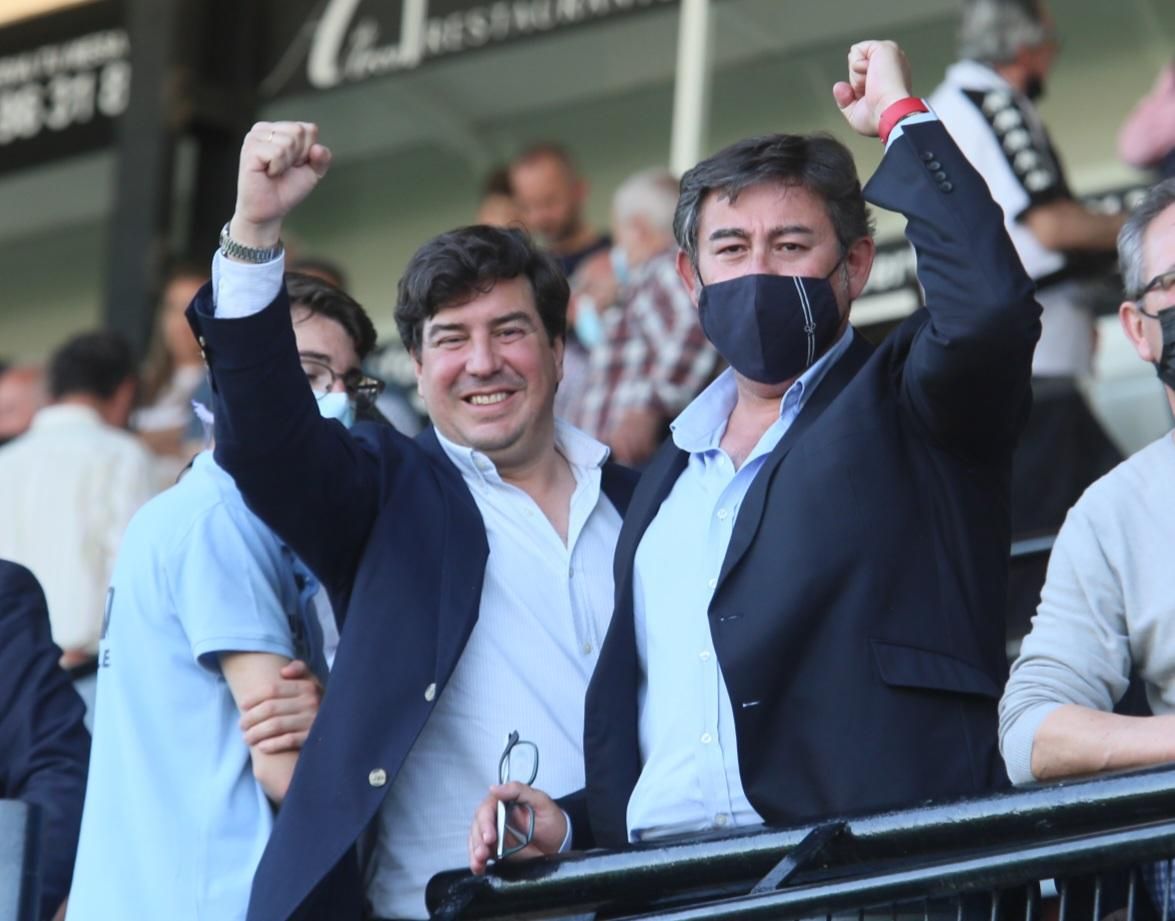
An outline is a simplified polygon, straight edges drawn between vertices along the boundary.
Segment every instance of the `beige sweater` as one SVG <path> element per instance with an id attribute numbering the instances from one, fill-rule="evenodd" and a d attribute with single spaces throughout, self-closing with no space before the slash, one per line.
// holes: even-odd
<path id="1" fill-rule="evenodd" d="M 1171 432 L 1136 453 L 1089 487 L 1068 515 L 1053 549 L 1039 607 L 1000 702 L 1000 745 L 1010 778 L 1018 785 L 1034 780 L 1030 767 L 1034 735 L 1048 713 L 1067 702 L 1109 712 L 1126 691 L 1133 668 L 1143 682 L 1153 713 L 1175 713 L 1175 440 Z"/>

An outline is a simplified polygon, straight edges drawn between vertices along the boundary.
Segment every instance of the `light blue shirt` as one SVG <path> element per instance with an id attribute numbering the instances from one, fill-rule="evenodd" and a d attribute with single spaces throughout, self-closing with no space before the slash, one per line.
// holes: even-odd
<path id="1" fill-rule="evenodd" d="M 707 613 L 741 504 L 754 478 L 830 368 L 848 348 L 854 334 L 849 327 L 828 352 L 791 385 L 780 401 L 779 418 L 766 430 L 738 471 L 720 444 L 738 397 L 734 371 L 727 369 L 682 412 L 671 426 L 673 442 L 689 455 L 688 463 L 642 538 L 634 560 L 634 626 L 641 676 L 638 692 L 640 750 L 643 768 L 628 805 L 627 822 L 631 841 L 717 828 L 758 824 L 763 821 L 747 799 L 741 783 L 732 704 L 714 652 Z"/>
<path id="2" fill-rule="evenodd" d="M 230 476 L 203 452 L 179 483 L 144 506 L 128 526 L 112 576 L 99 649 L 98 691 L 88 785 L 68 915 L 71 921 L 164 917 L 173 921 L 231 921 L 245 917 L 253 875 L 272 829 L 273 810 L 252 773 L 251 757 L 238 723 L 240 715 L 219 665 L 221 652 L 260 652 L 315 660 L 314 653 L 296 641 L 310 638 L 315 616 L 307 605 L 315 587 L 297 577 L 288 549 L 246 507 Z"/>

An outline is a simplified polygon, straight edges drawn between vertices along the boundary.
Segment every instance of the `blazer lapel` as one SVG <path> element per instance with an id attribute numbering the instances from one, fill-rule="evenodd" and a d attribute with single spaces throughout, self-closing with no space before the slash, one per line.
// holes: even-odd
<path id="1" fill-rule="evenodd" d="M 719 577 L 718 590 L 731 571 L 736 567 L 750 546 L 758 530 L 765 506 L 766 491 L 775 472 L 797 441 L 820 417 L 869 358 L 873 350 L 866 340 L 854 331 L 853 340 L 846 352 L 826 374 L 797 417 L 780 440 L 756 475 L 741 506 Z"/>
<path id="2" fill-rule="evenodd" d="M 417 437 L 417 443 L 433 459 L 438 475 L 446 480 L 449 488 L 442 490 L 447 506 L 445 510 L 446 526 L 444 545 L 446 574 L 442 584 L 437 626 L 436 673 L 439 682 L 445 682 L 453 669 L 477 620 L 486 564 L 489 552 L 483 519 L 463 478 L 440 444 L 433 428 L 429 427 Z"/>

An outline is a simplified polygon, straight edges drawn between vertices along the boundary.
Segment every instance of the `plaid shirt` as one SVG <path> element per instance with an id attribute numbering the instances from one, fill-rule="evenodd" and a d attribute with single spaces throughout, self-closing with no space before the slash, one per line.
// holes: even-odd
<path id="1" fill-rule="evenodd" d="M 603 314 L 604 340 L 592 351 L 585 388 L 568 412 L 574 425 L 604 441 L 629 409 L 651 409 L 670 422 L 712 378 L 719 359 L 705 338 L 689 296 L 676 271 L 676 248 L 666 250 L 633 269 L 631 281 L 621 289 L 617 305 Z"/>

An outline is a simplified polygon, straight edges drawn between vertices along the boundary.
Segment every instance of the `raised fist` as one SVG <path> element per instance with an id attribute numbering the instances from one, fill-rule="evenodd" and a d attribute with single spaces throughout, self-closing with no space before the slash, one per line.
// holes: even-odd
<path id="1" fill-rule="evenodd" d="M 911 95 L 911 76 L 909 64 L 902 49 L 895 42 L 870 40 L 853 44 L 848 53 L 848 81 L 837 82 L 833 88 L 833 94 L 838 106 L 853 129 L 864 136 L 877 136 L 880 117 L 890 105 Z"/>
<path id="2" fill-rule="evenodd" d="M 280 236 L 282 221 L 289 212 L 307 197 L 327 171 L 331 158 L 330 150 L 317 143 L 318 128 L 314 124 L 298 122 L 259 122 L 247 133 L 242 146 L 239 168 L 236 207 L 230 226 L 230 234 L 235 241 L 257 248 L 267 248 L 276 244 Z"/>

